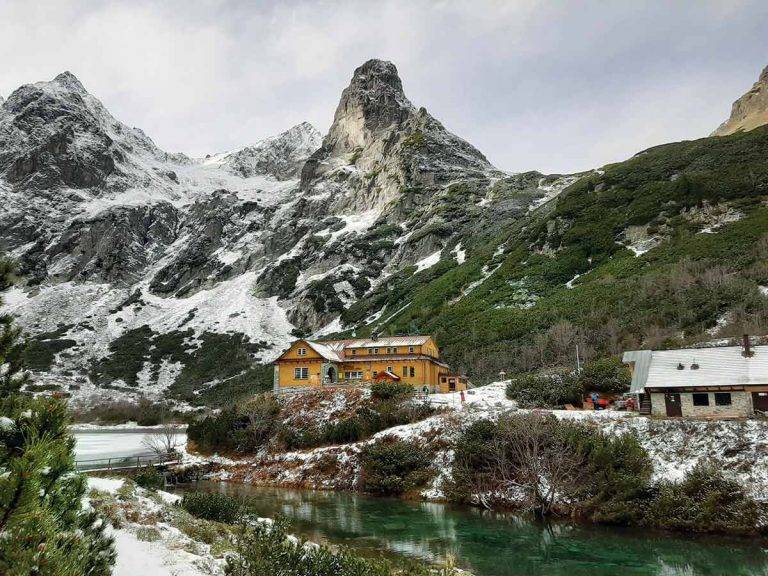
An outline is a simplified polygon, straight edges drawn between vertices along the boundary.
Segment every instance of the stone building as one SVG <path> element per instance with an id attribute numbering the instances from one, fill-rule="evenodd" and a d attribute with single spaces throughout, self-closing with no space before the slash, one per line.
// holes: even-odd
<path id="1" fill-rule="evenodd" d="M 632 368 L 631 394 L 637 394 L 641 411 L 656 416 L 706 418 L 733 418 L 750 416 L 758 412 L 768 413 L 768 346 L 751 346 L 747 336 L 741 346 L 653 351 L 649 350 L 629 351 L 624 353 L 623 361 Z"/>

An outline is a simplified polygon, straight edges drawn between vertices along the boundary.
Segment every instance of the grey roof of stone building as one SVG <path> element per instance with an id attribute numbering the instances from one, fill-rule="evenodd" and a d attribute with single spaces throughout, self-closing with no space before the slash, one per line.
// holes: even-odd
<path id="1" fill-rule="evenodd" d="M 751 357 L 745 357 L 741 346 L 710 348 L 695 348 L 659 351 L 635 351 L 625 352 L 623 359 L 625 363 L 636 362 L 631 388 L 631 392 L 642 392 L 646 387 L 661 388 L 752 385 L 768 385 L 768 346 L 753 346 Z"/>

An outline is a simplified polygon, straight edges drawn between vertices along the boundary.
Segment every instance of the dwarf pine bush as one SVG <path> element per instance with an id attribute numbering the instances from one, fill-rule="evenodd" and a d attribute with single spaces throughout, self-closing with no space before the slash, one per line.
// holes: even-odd
<path id="1" fill-rule="evenodd" d="M 237 522 L 243 511 L 243 505 L 241 500 L 225 494 L 218 493 L 196 492 L 190 492 L 184 494 L 181 505 L 187 512 L 199 518 L 226 523 L 233 523 Z"/>

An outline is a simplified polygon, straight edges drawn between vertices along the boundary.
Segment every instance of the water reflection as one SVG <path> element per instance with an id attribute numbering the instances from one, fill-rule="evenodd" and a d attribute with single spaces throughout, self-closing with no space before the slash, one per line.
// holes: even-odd
<path id="1" fill-rule="evenodd" d="M 479 576 L 581 576 L 635 575 L 672 576 L 724 575 L 745 576 L 768 576 L 768 542 L 743 539 L 708 538 L 704 539 L 686 538 L 644 531 L 580 525 L 533 523 L 514 515 L 427 502 L 408 502 L 343 493 L 285 490 L 221 483 L 200 483 L 195 489 L 227 492 L 248 496 L 256 513 L 261 516 L 283 515 L 291 519 L 294 532 L 312 540 L 348 545 L 366 553 L 398 554 L 435 562 L 451 554 L 455 555 L 460 565 Z"/>

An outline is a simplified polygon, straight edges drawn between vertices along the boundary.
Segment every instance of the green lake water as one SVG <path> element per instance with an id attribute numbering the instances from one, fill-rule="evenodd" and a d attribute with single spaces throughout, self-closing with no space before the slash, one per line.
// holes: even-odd
<path id="1" fill-rule="evenodd" d="M 673 534 L 587 525 L 535 523 L 510 514 L 496 513 L 478 509 L 426 502 L 409 502 L 345 493 L 263 488 L 237 484 L 201 482 L 192 489 L 223 492 L 249 497 L 254 512 L 263 517 L 286 516 L 291 522 L 291 532 L 314 541 L 346 545 L 367 554 L 380 553 L 437 561 L 449 554 L 456 556 L 459 565 L 479 576 L 596 576 L 611 575 L 634 576 L 755 575 L 768 576 L 768 541 L 715 537 L 689 538 Z"/>

